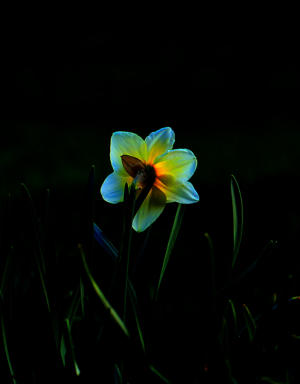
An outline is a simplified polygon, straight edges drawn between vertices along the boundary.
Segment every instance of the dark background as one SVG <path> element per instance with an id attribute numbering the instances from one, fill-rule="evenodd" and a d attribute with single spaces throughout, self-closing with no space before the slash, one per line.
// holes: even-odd
<path id="1" fill-rule="evenodd" d="M 298 284 L 289 282 L 299 271 L 299 248 L 297 238 L 300 230 L 299 177 L 300 162 L 299 97 L 300 78 L 298 44 L 298 35 L 293 31 L 270 30 L 265 34 L 255 33 L 255 28 L 242 35 L 238 29 L 229 34 L 225 25 L 204 24 L 189 31 L 179 32 L 160 24 L 145 31 L 138 29 L 132 32 L 78 24 L 68 27 L 62 23 L 44 24 L 42 19 L 39 25 L 28 23 L 12 27 L 2 35 L 1 56 L 2 135 L 0 143 L 0 197 L 4 202 L 10 191 L 18 201 L 20 193 L 19 182 L 25 182 L 38 203 L 38 212 L 42 215 L 41 202 L 47 187 L 53 192 L 53 206 L 59 242 L 74 245 L 80 237 L 81 216 L 86 183 L 91 165 L 95 163 L 97 190 L 111 169 L 109 161 L 109 143 L 112 132 L 119 130 L 133 131 L 143 137 L 164 126 L 172 126 L 176 135 L 175 148 L 190 148 L 198 157 L 198 167 L 192 181 L 200 196 L 200 204 L 187 207 L 183 228 L 170 270 L 165 296 L 177 293 L 168 302 L 164 331 L 166 354 L 170 352 L 174 331 L 180 326 L 188 332 L 179 335 L 178 344 L 185 351 L 192 347 L 193 330 L 201 317 L 201 310 L 193 303 L 203 297 L 206 261 L 200 259 L 204 232 L 210 232 L 216 248 L 217 276 L 221 286 L 232 245 L 232 225 L 229 177 L 233 173 L 239 181 L 245 205 L 245 234 L 242 249 L 243 265 L 251 262 L 269 239 L 278 240 L 279 248 L 273 259 L 268 260 L 257 282 L 259 291 L 271 295 L 278 290 L 292 296 L 297 294 Z M 159 265 L 175 210 L 174 206 L 168 206 L 159 220 L 153 225 L 152 238 L 157 245 L 153 253 L 153 265 L 146 264 L 141 268 L 148 277 Z M 118 245 L 121 229 L 120 208 L 103 202 L 99 193 L 96 200 L 96 222 Z M 169 369 L 184 356 L 193 366 L 189 373 L 192 378 L 198 361 L 192 353 L 178 353 L 169 354 Z M 260 295 L 251 284 L 240 300 L 252 299 L 255 310 L 261 304 L 254 301 Z M 184 311 L 176 313 L 178 298 L 184 303 Z M 168 325 L 175 312 L 177 316 L 174 326 Z M 163 224 L 167 231 L 162 235 L 160 228 Z M 184 373 L 177 365 L 177 370 L 184 378 Z M 191 326 L 187 314 L 194 318 Z M 180 285 L 177 277 L 180 271 Z"/>

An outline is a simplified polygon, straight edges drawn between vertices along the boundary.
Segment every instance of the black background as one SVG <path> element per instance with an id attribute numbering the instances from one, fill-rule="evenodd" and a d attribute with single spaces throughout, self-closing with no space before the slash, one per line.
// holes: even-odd
<path id="1" fill-rule="evenodd" d="M 229 24 L 208 23 L 203 15 L 198 25 L 189 30 L 178 31 L 173 25 L 158 23 L 145 30 L 140 26 L 131 31 L 113 24 L 108 28 L 100 27 L 100 23 L 77 20 L 69 25 L 64 20 L 49 22 L 41 18 L 38 23 L 26 19 L 11 25 L 2 35 L 1 54 L 2 137 L 0 145 L 1 197 L 4 202 L 9 191 L 19 200 L 19 182 L 26 182 L 37 202 L 40 214 L 45 189 L 49 187 L 53 195 L 54 223 L 59 243 L 73 246 L 81 236 L 81 214 L 84 206 L 85 186 L 91 165 L 95 163 L 97 190 L 111 169 L 109 161 L 109 143 L 112 132 L 119 130 L 133 131 L 143 137 L 164 126 L 172 126 L 176 135 L 175 148 L 190 148 L 198 157 L 198 167 L 192 181 L 200 196 L 200 203 L 187 207 L 182 230 L 170 269 L 165 291 L 166 309 L 164 326 L 155 325 L 163 340 L 159 361 L 169 361 L 164 368 L 171 373 L 173 367 L 182 379 L 186 373 L 185 367 L 190 366 L 188 377 L 192 380 L 204 360 L 202 348 L 195 356 L 193 337 L 203 338 L 205 346 L 210 338 L 196 329 L 207 326 L 199 302 L 207 300 L 205 293 L 207 260 L 202 259 L 202 250 L 206 247 L 203 234 L 209 231 L 215 244 L 218 282 L 222 285 L 232 245 L 232 226 L 229 176 L 233 173 L 239 181 L 245 205 L 245 232 L 241 266 L 251 262 L 268 240 L 278 240 L 279 248 L 272 259 L 265 263 L 254 285 L 247 286 L 239 293 L 242 301 L 249 300 L 255 309 L 260 309 L 259 297 L 279 291 L 291 296 L 298 294 L 296 281 L 290 284 L 291 276 L 298 273 L 300 214 L 299 198 L 299 88 L 300 84 L 298 34 L 281 23 L 262 34 L 253 25 L 244 33 L 238 28 L 229 31 Z M 156 275 L 176 208 L 169 206 L 153 226 L 151 254 L 140 269 L 150 281 Z M 96 222 L 117 245 L 121 229 L 120 208 L 103 202 L 98 192 L 96 200 Z M 170 351 L 178 327 L 184 331 L 179 334 L 175 350 Z M 243 364 L 238 374 L 252 364 L 255 359 Z M 178 309 L 178 301 L 184 306 Z M 163 234 L 160 227 L 167 228 Z"/>

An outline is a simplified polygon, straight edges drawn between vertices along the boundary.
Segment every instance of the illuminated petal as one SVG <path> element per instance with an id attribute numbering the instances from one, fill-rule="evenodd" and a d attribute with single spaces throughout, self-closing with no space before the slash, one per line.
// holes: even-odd
<path id="1" fill-rule="evenodd" d="M 172 148 L 175 141 L 175 135 L 173 130 L 169 127 L 165 127 L 151 133 L 150 135 L 146 137 L 145 141 L 147 145 L 148 151 L 148 161 L 151 163 L 155 160 L 157 156 L 159 156 L 163 154 Z"/>
<path id="2" fill-rule="evenodd" d="M 110 156 L 111 163 L 114 170 L 115 171 L 125 176 L 126 172 L 124 169 L 121 159 L 121 155 L 129 155 L 137 158 L 143 161 L 146 159 L 147 147 L 145 141 L 139 136 L 133 133 L 129 132 L 117 131 L 119 132 L 114 132 L 111 139 Z"/>
<path id="3" fill-rule="evenodd" d="M 182 183 L 174 183 L 170 185 L 164 186 L 161 189 L 166 196 L 167 198 L 167 203 L 174 202 L 180 203 L 183 204 L 190 204 L 195 203 L 199 201 L 199 196 L 197 192 L 191 183 L 187 181 L 186 181 Z"/>
<path id="4" fill-rule="evenodd" d="M 101 187 L 100 191 L 104 200 L 110 203 L 111 203 L 115 204 L 123 201 L 124 197 L 124 191 L 125 183 L 127 182 L 129 186 L 132 180 L 132 177 L 128 176 L 121 176 L 117 173 L 113 172 L 105 179 Z"/>
<path id="5" fill-rule="evenodd" d="M 171 150 L 161 156 L 155 160 L 155 169 L 158 177 L 162 175 L 171 175 L 177 181 L 187 181 L 194 173 L 197 166 L 197 160 L 193 152 L 187 149 L 177 149 L 175 150 Z"/>
<path id="6" fill-rule="evenodd" d="M 133 227 L 135 231 L 140 232 L 144 231 L 146 229 L 159 217 L 163 210 L 165 206 L 166 202 L 166 197 L 163 192 L 154 186 L 153 186 L 149 193 L 136 214 L 133 221 Z"/>

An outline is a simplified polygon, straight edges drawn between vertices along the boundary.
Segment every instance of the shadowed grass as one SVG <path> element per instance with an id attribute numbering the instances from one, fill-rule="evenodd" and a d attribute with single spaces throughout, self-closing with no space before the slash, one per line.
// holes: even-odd
<path id="1" fill-rule="evenodd" d="M 162 281 L 164 275 L 168 264 L 171 253 L 173 249 L 180 229 L 182 222 L 184 210 L 183 206 L 179 203 L 178 205 L 175 217 L 169 238 L 162 266 L 159 278 L 158 283 L 155 294 L 155 300 L 159 299 L 158 298 L 159 291 Z"/>
<path id="2" fill-rule="evenodd" d="M 129 335 L 127 328 L 124 323 L 120 317 L 111 305 L 98 285 L 91 274 L 91 273 L 87 264 L 84 252 L 81 245 L 79 244 L 78 246 L 81 256 L 84 268 L 91 283 L 97 295 L 98 296 L 111 317 L 117 324 L 126 336 L 128 337 Z"/>

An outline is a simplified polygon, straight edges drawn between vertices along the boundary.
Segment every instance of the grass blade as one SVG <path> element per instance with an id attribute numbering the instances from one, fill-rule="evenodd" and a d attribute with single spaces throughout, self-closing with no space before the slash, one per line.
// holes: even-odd
<path id="1" fill-rule="evenodd" d="M 81 309 L 82 315 L 83 317 L 85 313 L 84 298 L 84 285 L 81 278 L 80 279 L 80 297 Z"/>
<path id="2" fill-rule="evenodd" d="M 68 318 L 65 319 L 67 329 L 68 337 L 70 346 L 72 362 L 73 362 L 74 369 L 76 376 L 79 376 L 80 374 L 80 370 L 76 361 L 74 347 L 73 340 L 71 332 L 71 328 L 70 323 Z"/>
<path id="3" fill-rule="evenodd" d="M 230 299 L 229 298 L 228 302 L 230 305 L 231 310 L 233 318 L 233 321 L 235 333 L 237 333 L 237 325 L 238 327 L 237 318 L 237 314 L 234 302 Z"/>
<path id="4" fill-rule="evenodd" d="M 244 217 L 243 204 L 241 192 L 237 181 L 234 175 L 231 175 L 231 180 L 230 184 L 231 190 L 232 205 L 233 219 L 233 252 L 232 267 L 234 267 L 239 251 L 241 243 L 243 232 L 243 223 Z"/>
<path id="5" fill-rule="evenodd" d="M 134 316 L 136 323 L 138 333 L 141 345 L 144 353 L 145 353 L 145 344 L 142 330 L 141 325 L 137 311 L 137 307 L 136 309 L 137 303 L 137 299 L 135 291 L 133 286 L 131 282 L 130 281 L 128 282 L 129 286 L 129 296 L 132 306 Z"/>
<path id="6" fill-rule="evenodd" d="M 4 298 L 4 293 L 6 289 L 6 285 L 10 268 L 12 255 L 14 248 L 15 247 L 11 246 L 8 252 L 8 254 L 6 259 L 4 268 L 1 279 L 0 288 L 0 299 L 3 300 Z"/>
<path id="7" fill-rule="evenodd" d="M 96 223 L 93 223 L 94 237 L 94 238 L 98 243 L 113 259 L 113 260 L 117 260 L 119 256 L 118 251 L 114 246 L 107 238 L 104 234 L 102 230 L 98 227 Z"/>
<path id="8" fill-rule="evenodd" d="M 170 256 L 174 246 L 182 223 L 183 213 L 183 207 L 180 203 L 178 205 L 174 221 L 171 232 L 169 238 L 166 251 L 163 262 L 162 268 L 161 270 L 157 288 L 156 291 L 156 298 L 157 300 L 159 290 L 161 285 L 164 274 L 165 274 L 166 268 L 168 264 Z"/>
<path id="9" fill-rule="evenodd" d="M 211 281 L 212 301 L 212 309 L 215 314 L 216 311 L 216 299 L 217 295 L 216 282 L 215 273 L 216 275 L 215 257 L 213 243 L 211 238 L 209 234 L 207 233 L 204 234 L 204 235 L 208 242 L 209 250 L 210 261 L 211 273 Z"/>
<path id="10" fill-rule="evenodd" d="M 84 268 L 93 287 L 98 297 L 99 297 L 103 304 L 105 308 L 108 312 L 112 318 L 117 324 L 119 326 L 126 336 L 129 336 L 129 333 L 124 323 L 117 313 L 111 305 L 98 285 L 91 274 L 91 273 L 87 264 L 84 252 L 81 245 L 78 245 L 81 255 L 84 267 Z"/>
<path id="11" fill-rule="evenodd" d="M 6 358 L 8 365 L 11 377 L 14 384 L 18 384 L 17 383 L 15 379 L 15 375 L 14 372 L 10 358 L 7 341 L 6 334 L 5 326 L 4 321 L 3 314 L 1 314 L 1 329 L 2 333 L 3 345 L 5 353 Z"/>
<path id="12" fill-rule="evenodd" d="M 248 332 L 250 342 L 252 342 L 253 341 L 256 330 L 256 322 L 251 312 L 246 304 L 243 304 L 245 320 L 246 321 L 246 325 Z"/>
<path id="13" fill-rule="evenodd" d="M 61 336 L 60 347 L 60 354 L 62 362 L 64 367 L 66 366 L 66 362 L 65 358 L 67 350 L 65 342 L 65 339 L 63 335 Z"/>
<path id="14" fill-rule="evenodd" d="M 122 379 L 122 375 L 120 369 L 116 363 L 114 366 L 114 383 L 117 384 L 122 384 L 123 380 Z"/>
<path id="15" fill-rule="evenodd" d="M 35 259 L 42 287 L 42 290 L 46 301 L 47 307 L 49 314 L 51 311 L 49 297 L 46 286 L 45 277 L 46 269 L 44 256 L 42 248 L 42 241 L 38 224 L 38 218 L 35 209 L 32 197 L 29 190 L 25 184 L 21 183 L 21 186 L 24 190 L 26 196 L 28 200 L 30 206 L 30 210 L 31 218 L 33 229 L 35 240 L 36 250 L 35 255 Z"/>
<path id="16" fill-rule="evenodd" d="M 170 384 L 170 381 L 157 370 L 154 366 L 150 364 L 149 367 L 150 370 L 158 377 L 163 381 L 161 382 L 167 383 L 165 384 Z"/>

